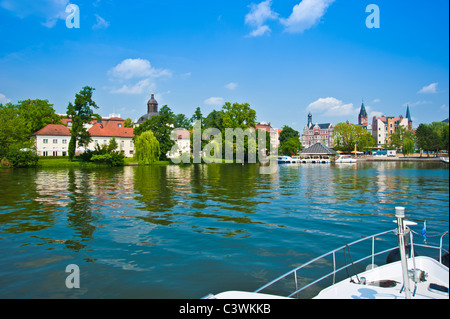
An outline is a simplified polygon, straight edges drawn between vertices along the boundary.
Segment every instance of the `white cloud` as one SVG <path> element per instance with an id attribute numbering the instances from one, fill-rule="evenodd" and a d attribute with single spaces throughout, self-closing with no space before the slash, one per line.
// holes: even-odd
<path id="1" fill-rule="evenodd" d="M 95 14 L 96 18 L 96 24 L 93 25 L 92 29 L 105 29 L 109 27 L 110 23 L 97 14 Z"/>
<path id="2" fill-rule="evenodd" d="M 38 1 L 32 0 L 23 0 L 19 1 L 11 0 L 0 0 L 0 7 L 10 11 L 20 18 L 23 19 L 29 16 L 37 16 L 46 20 L 41 24 L 49 28 L 51 28 L 55 26 L 58 20 L 65 20 L 67 16 L 65 10 L 68 4 L 69 4 L 69 0 L 42 0 Z"/>
<path id="3" fill-rule="evenodd" d="M 0 104 L 5 104 L 11 102 L 11 100 L 7 98 L 4 94 L 0 93 Z"/>
<path id="4" fill-rule="evenodd" d="M 210 97 L 204 101 L 205 104 L 215 106 L 222 106 L 224 103 L 224 99 L 221 97 Z"/>
<path id="5" fill-rule="evenodd" d="M 153 90 L 156 86 L 155 79 L 163 77 L 172 77 L 172 72 L 166 69 L 155 69 L 147 59 L 137 59 L 126 59 L 108 71 L 108 75 L 110 76 L 110 80 L 121 83 L 125 83 L 119 88 L 114 88 L 110 89 L 110 93 L 131 94 L 139 94 Z M 135 82 L 137 78 L 138 82 Z"/>
<path id="6" fill-rule="evenodd" d="M 377 98 L 373 100 L 372 103 L 377 103 L 381 102 L 381 100 Z"/>
<path id="7" fill-rule="evenodd" d="M 278 19 L 278 14 L 272 11 L 271 6 L 273 0 L 266 0 L 258 4 L 251 3 L 250 7 L 250 11 L 245 17 L 245 23 L 253 27 L 255 29 L 248 35 L 252 37 L 261 36 L 272 31 L 265 23 L 268 20 L 273 20 Z"/>
<path id="8" fill-rule="evenodd" d="M 123 85 L 121 88 L 117 89 L 113 89 L 112 88 L 111 93 L 125 94 L 141 94 L 145 92 L 147 92 L 155 88 L 155 83 L 151 81 L 149 80 L 151 79 L 145 79 L 140 81 L 133 85 Z"/>
<path id="9" fill-rule="evenodd" d="M 437 93 L 437 87 L 438 83 L 431 83 L 430 85 L 426 86 L 424 86 L 420 91 L 419 89 L 418 93 L 429 93 L 434 94 L 432 93 Z"/>
<path id="10" fill-rule="evenodd" d="M 326 98 L 320 98 L 311 104 L 307 107 L 307 111 L 309 111 L 313 113 L 317 113 L 328 116 L 338 116 L 353 115 L 358 111 L 354 107 L 352 103 L 345 104 L 342 101 L 332 97 L 328 97 Z"/>
<path id="11" fill-rule="evenodd" d="M 333 0 L 303 0 L 298 4 L 293 7 L 292 14 L 286 19 L 281 19 L 280 22 L 286 27 L 285 31 L 292 33 L 301 33 L 317 24 L 326 12 L 327 8 L 335 1 Z"/>
<path id="12" fill-rule="evenodd" d="M 226 88 L 230 90 L 235 90 L 238 86 L 238 84 L 234 82 L 231 82 L 227 84 L 226 83 L 225 88 Z"/>
<path id="13" fill-rule="evenodd" d="M 143 59 L 127 59 L 123 61 L 111 69 L 108 73 L 114 77 L 120 79 L 124 79 L 126 80 L 134 78 L 152 77 L 154 78 L 166 76 L 169 77 L 173 74 L 169 70 L 163 69 L 156 69 L 152 67 L 150 61 Z"/>

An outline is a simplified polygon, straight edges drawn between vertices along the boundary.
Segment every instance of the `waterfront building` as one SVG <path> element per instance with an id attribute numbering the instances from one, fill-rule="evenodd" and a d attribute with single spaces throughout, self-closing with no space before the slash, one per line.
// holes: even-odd
<path id="1" fill-rule="evenodd" d="M 118 145 L 117 151 L 121 152 L 127 157 L 133 157 L 134 149 L 133 137 L 134 139 L 134 128 L 124 127 L 124 119 L 117 117 L 111 117 L 109 118 L 102 118 L 102 120 L 96 121 L 92 125 L 88 130 L 91 135 L 92 140 L 88 145 L 87 149 L 94 150 L 97 145 L 108 144 L 113 137 Z"/>
<path id="2" fill-rule="evenodd" d="M 114 137 L 118 145 L 118 151 L 122 153 L 127 157 L 132 157 L 134 151 L 133 136 L 134 138 L 133 128 L 128 128 L 124 127 L 124 120 L 112 113 L 112 116 L 103 118 L 100 120 L 93 120 L 84 126 L 91 135 L 92 140 L 86 148 L 93 151 L 96 145 L 107 144 Z M 35 138 L 37 151 L 38 156 L 68 156 L 68 146 L 71 136 L 70 128 L 72 127 L 71 119 L 65 118 L 61 121 L 66 124 L 50 124 L 38 131 L 30 135 Z M 86 149 L 78 147 L 76 151 L 78 153 L 82 152 Z"/>
<path id="3" fill-rule="evenodd" d="M 71 137 L 71 133 L 68 127 L 64 125 L 60 124 L 49 124 L 43 128 L 32 134 L 31 133 L 31 138 L 34 138 L 38 156 L 68 156 L 68 145 Z"/>
<path id="4" fill-rule="evenodd" d="M 307 124 L 304 128 L 302 138 L 302 145 L 306 148 L 318 143 L 321 143 L 328 147 L 333 147 L 334 143 L 333 135 L 334 129 L 333 125 L 330 123 L 317 124 L 313 124 L 312 119 L 312 115 L 310 112 L 308 115 L 308 120 Z"/>
<path id="5" fill-rule="evenodd" d="M 151 97 L 147 103 L 147 113 L 141 116 L 137 122 L 136 121 L 136 125 L 142 124 L 143 123 L 150 118 L 155 115 L 158 115 L 158 102 L 155 100 L 154 95 L 152 92 Z"/>
<path id="6" fill-rule="evenodd" d="M 262 121 L 264 122 L 260 122 L 255 125 L 256 130 L 261 129 L 266 131 L 270 133 L 272 130 L 273 134 L 271 136 L 271 144 L 276 146 L 279 147 L 280 145 L 279 137 L 281 133 L 282 129 L 280 129 L 272 128 L 271 123 L 272 122 L 267 122 L 269 123 Z"/>
<path id="7" fill-rule="evenodd" d="M 405 119 L 402 115 L 395 117 L 382 115 L 384 116 L 378 117 L 374 116 L 372 124 L 372 135 L 377 142 L 377 146 L 384 146 L 388 144 L 390 140 L 390 136 L 401 126 L 405 127 L 410 131 L 412 131 L 412 123 L 410 111 L 408 105 Z"/>
<path id="8" fill-rule="evenodd" d="M 315 144 L 302 150 L 300 153 L 301 156 L 307 156 L 321 158 L 327 158 L 338 155 L 337 154 L 337 152 L 332 149 L 321 143 L 317 143 Z"/>

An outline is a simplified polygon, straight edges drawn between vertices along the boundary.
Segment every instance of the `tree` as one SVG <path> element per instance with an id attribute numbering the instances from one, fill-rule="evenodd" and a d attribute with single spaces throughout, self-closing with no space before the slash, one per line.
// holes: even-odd
<path id="1" fill-rule="evenodd" d="M 293 153 L 296 154 L 302 149 L 302 146 L 300 140 L 300 136 L 299 132 L 290 127 L 286 125 L 282 127 L 282 131 L 279 137 L 280 143 L 280 150 L 282 154 L 284 154 L 289 155 Z"/>
<path id="2" fill-rule="evenodd" d="M 203 122 L 204 120 L 200 107 L 197 107 L 193 115 L 190 120 L 191 123 L 194 123 L 199 120 Z"/>
<path id="3" fill-rule="evenodd" d="M 280 143 L 280 145 L 282 145 L 290 139 L 292 138 L 296 138 L 300 139 L 300 135 L 299 132 L 290 127 L 286 125 L 284 127 L 283 125 L 282 131 L 279 137 Z"/>
<path id="4" fill-rule="evenodd" d="M 98 107 L 92 99 L 92 95 L 94 88 L 85 85 L 79 93 L 75 95 L 75 100 L 73 105 L 70 101 L 67 110 L 67 116 L 72 119 L 71 140 L 70 138 L 68 153 L 70 161 L 72 161 L 75 153 L 77 141 L 80 145 L 88 145 L 91 139 L 89 133 L 83 125 L 88 123 L 95 118 L 100 119 L 98 114 L 94 113 L 93 108 L 97 109 Z"/>
<path id="5" fill-rule="evenodd" d="M 18 106 L 11 103 L 8 103 L 4 105 L 0 104 L 0 159 L 6 156 L 10 149 L 18 147 L 19 149 L 23 147 L 29 147 L 30 143 L 28 137 L 25 119 L 19 116 Z"/>
<path id="6" fill-rule="evenodd" d="M 414 151 L 414 140 L 410 138 L 405 138 L 403 141 L 403 147 L 402 145 L 403 155 L 406 157 L 408 155 L 413 153 Z"/>
<path id="7" fill-rule="evenodd" d="M 147 165 L 153 163 L 158 160 L 161 154 L 159 142 L 154 135 L 152 131 L 146 131 L 137 137 L 134 144 L 135 148 L 134 158 L 141 164 Z"/>
<path id="8" fill-rule="evenodd" d="M 18 112 L 19 116 L 25 120 L 26 126 L 26 131 L 29 135 L 36 132 L 44 127 L 49 124 L 62 124 L 60 117 L 56 114 L 52 104 L 49 103 L 48 100 L 32 99 L 27 99 L 29 100 L 19 101 L 18 108 Z"/>
<path id="9" fill-rule="evenodd" d="M 174 116 L 174 126 L 175 128 L 179 128 L 190 129 L 191 125 L 191 119 L 188 119 L 185 115 L 180 113 Z"/>
<path id="10" fill-rule="evenodd" d="M 414 134 L 405 127 L 403 126 L 399 126 L 391 136 L 389 141 L 388 148 L 393 149 L 399 150 L 400 151 L 405 155 L 405 143 L 409 144 L 407 146 L 406 144 L 407 149 L 407 153 L 410 154 L 413 152 L 414 146 Z M 413 145 L 411 151 L 411 141 Z"/>
<path id="11" fill-rule="evenodd" d="M 298 137 L 291 137 L 280 146 L 281 153 L 287 155 L 296 154 L 301 150 L 301 146 L 302 146 Z"/>
<path id="12" fill-rule="evenodd" d="M 175 119 L 174 113 L 171 110 L 166 104 L 160 110 L 158 115 L 155 115 L 134 129 L 135 139 L 136 140 L 138 136 L 147 131 L 151 130 L 153 134 L 159 143 L 160 151 L 161 152 L 160 156 L 162 160 L 167 159 L 167 154 L 171 149 L 175 142 L 170 139 L 170 132 L 174 129 Z"/>
<path id="13" fill-rule="evenodd" d="M 131 128 L 133 127 L 133 122 L 131 118 L 128 118 L 124 120 L 124 127 Z"/>
<path id="14" fill-rule="evenodd" d="M 365 130 L 362 126 L 350 123 L 338 123 L 334 128 L 333 139 L 334 137 L 334 147 L 336 150 L 348 152 L 350 153 L 354 149 L 356 144 L 357 149 L 363 151 L 377 144 L 369 131 Z"/>
<path id="15" fill-rule="evenodd" d="M 251 127 L 255 127 L 256 117 L 256 111 L 250 108 L 250 105 L 247 103 L 242 103 L 244 104 L 226 102 L 223 106 L 221 111 L 222 115 L 222 119 L 223 127 L 228 128 L 240 128 L 245 129 Z"/>

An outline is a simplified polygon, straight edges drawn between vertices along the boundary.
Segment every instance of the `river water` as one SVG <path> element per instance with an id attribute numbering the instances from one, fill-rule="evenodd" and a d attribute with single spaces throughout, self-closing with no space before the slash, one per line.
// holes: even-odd
<path id="1" fill-rule="evenodd" d="M 275 175 L 259 175 L 259 166 L 225 164 L 78 169 L 0 169 L 0 298 L 200 298 L 208 294 L 229 290 L 252 291 L 296 266 L 339 246 L 369 235 L 394 228 L 393 220 L 395 206 L 405 206 L 408 219 L 418 222 L 418 233 L 426 219 L 428 235 L 449 230 L 449 168 L 441 163 L 362 162 L 357 164 L 306 164 L 281 167 Z M 68 264 L 78 265 L 80 272 L 80 287 L 71 289 L 66 286 Z"/>

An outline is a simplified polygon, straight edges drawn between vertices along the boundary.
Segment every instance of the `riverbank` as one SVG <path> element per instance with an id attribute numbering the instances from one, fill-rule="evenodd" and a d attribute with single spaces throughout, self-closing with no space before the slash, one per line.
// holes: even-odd
<path id="1" fill-rule="evenodd" d="M 439 162 L 441 161 L 440 157 L 423 157 L 415 156 L 399 157 L 395 156 L 395 157 L 380 156 L 366 155 L 367 156 L 363 156 L 357 157 L 358 161 L 377 162 Z"/>

